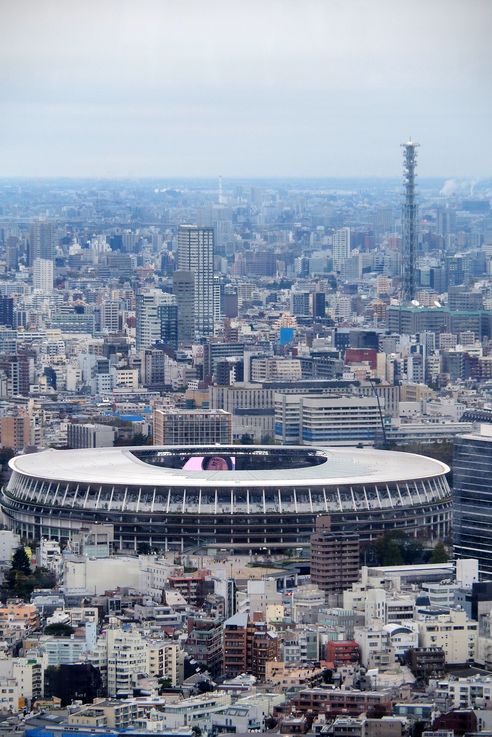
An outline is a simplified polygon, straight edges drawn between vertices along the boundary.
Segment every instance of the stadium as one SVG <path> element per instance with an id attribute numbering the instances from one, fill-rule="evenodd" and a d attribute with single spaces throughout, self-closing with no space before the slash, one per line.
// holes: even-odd
<path id="1" fill-rule="evenodd" d="M 156 548 L 185 550 L 215 548 L 239 551 L 277 550 L 307 545 L 318 514 L 329 514 L 333 532 L 357 532 L 363 542 L 375 538 L 387 530 L 400 529 L 410 534 L 443 538 L 449 531 L 451 495 L 446 477 L 449 467 L 438 461 L 418 455 L 370 449 L 261 446 L 237 446 L 177 447 L 138 446 L 76 450 L 46 450 L 39 453 L 18 456 L 10 461 L 11 477 L 1 493 L 1 506 L 9 526 L 27 540 L 49 537 L 65 541 L 84 523 L 113 523 L 116 550 L 137 550 L 143 542 Z"/>

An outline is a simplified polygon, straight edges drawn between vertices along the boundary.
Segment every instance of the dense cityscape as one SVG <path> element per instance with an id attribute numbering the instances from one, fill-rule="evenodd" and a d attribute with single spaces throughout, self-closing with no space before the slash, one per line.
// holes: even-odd
<path id="1" fill-rule="evenodd" d="M 63 733 L 176 737 L 258 732 L 349 736 L 462 735 L 492 730 L 492 583 L 492 523 L 487 476 L 492 469 L 492 221 L 490 181 L 416 180 L 422 150 L 410 138 L 402 147 L 402 180 L 206 180 L 154 181 L 2 180 L 0 188 L 1 449 L 3 468 L 1 551 L 2 569 L 0 696 L 2 732 L 48 737 Z"/>
<path id="2" fill-rule="evenodd" d="M 139 0 L 18 0 L 0 3 L 0 659 L 0 737 L 435 737 L 492 737 L 492 150 L 490 146 L 492 49 L 490 0 L 371 0 Z"/>

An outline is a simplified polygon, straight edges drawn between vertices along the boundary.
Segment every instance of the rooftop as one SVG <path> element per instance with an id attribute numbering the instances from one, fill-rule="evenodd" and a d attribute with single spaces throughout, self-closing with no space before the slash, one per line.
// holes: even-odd
<path id="1" fill-rule="evenodd" d="M 327 448 L 264 446 L 214 446 L 195 447 L 147 446 L 62 450 L 48 449 L 39 453 L 17 456 L 8 463 L 12 470 L 36 478 L 99 484 L 181 487 L 191 485 L 216 488 L 221 487 L 296 485 L 308 484 L 321 485 L 380 483 L 430 478 L 449 472 L 449 466 L 439 461 L 415 454 L 362 448 Z M 222 460 L 224 470 L 197 470 L 187 467 L 190 458 L 202 460 L 207 457 Z"/>

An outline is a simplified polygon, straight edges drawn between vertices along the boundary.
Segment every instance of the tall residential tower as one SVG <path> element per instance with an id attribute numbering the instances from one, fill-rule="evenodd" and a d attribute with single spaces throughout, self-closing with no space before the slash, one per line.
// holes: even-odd
<path id="1" fill-rule="evenodd" d="M 195 225 L 181 225 L 178 232 L 178 257 L 177 262 L 178 270 L 194 273 L 195 332 L 198 337 L 213 335 L 214 329 L 214 229 L 210 227 L 199 227 Z"/>
<path id="2" fill-rule="evenodd" d="M 333 267 L 334 271 L 339 272 L 350 254 L 351 248 L 350 238 L 351 232 L 349 227 L 343 227 L 343 228 L 336 230 L 333 235 L 333 244 L 332 248 L 333 258 Z"/>

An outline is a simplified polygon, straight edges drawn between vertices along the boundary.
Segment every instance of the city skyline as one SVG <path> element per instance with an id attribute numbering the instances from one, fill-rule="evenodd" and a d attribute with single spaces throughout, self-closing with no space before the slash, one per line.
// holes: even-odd
<path id="1" fill-rule="evenodd" d="M 221 173 L 226 177 L 397 176 L 400 168 L 397 145 L 412 134 L 426 152 L 419 167 L 420 176 L 484 178 L 492 172 L 492 156 L 486 146 L 491 108 L 489 85 L 492 54 L 486 33 L 492 19 L 492 6 L 484 1 L 398 4 L 398 14 L 387 0 L 370 3 L 273 2 L 156 2 L 148 0 L 139 6 L 109 1 L 97 8 L 94 3 L 36 3 L 28 0 L 0 10 L 4 36 L 1 58 L 0 104 L 4 112 L 0 125 L 1 176 L 148 177 L 202 177 Z"/>

